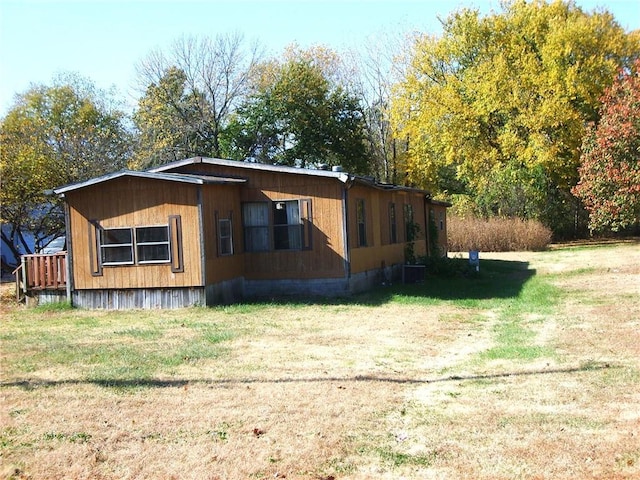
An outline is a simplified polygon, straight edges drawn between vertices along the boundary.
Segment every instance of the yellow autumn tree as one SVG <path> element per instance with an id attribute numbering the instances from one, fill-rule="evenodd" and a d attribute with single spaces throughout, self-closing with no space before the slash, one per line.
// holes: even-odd
<path id="1" fill-rule="evenodd" d="M 408 139 L 407 177 L 413 183 L 440 193 L 462 193 L 471 195 L 477 211 L 486 215 L 511 215 L 541 219 L 559 233 L 574 224 L 579 202 L 569 192 L 577 181 L 581 142 L 588 122 L 597 120 L 599 99 L 620 68 L 629 65 L 640 53 L 638 34 L 625 32 L 608 11 L 585 12 L 572 1 L 518 1 L 504 3 L 502 12 L 482 16 L 477 10 L 465 9 L 452 14 L 444 23 L 441 36 L 416 35 L 411 46 L 411 63 L 402 81 L 395 85 L 391 116 L 398 137 Z"/>

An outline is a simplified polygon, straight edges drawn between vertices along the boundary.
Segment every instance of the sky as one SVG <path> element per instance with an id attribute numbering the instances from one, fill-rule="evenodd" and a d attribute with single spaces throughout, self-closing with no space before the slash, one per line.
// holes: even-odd
<path id="1" fill-rule="evenodd" d="M 102 89 L 114 88 L 130 107 L 135 105 L 137 97 L 135 65 L 156 48 L 168 50 L 169 46 L 182 36 L 242 33 L 247 41 L 258 41 L 270 55 L 276 55 L 293 42 L 303 47 L 320 44 L 341 51 L 357 46 L 380 33 L 418 31 L 436 35 L 440 31 L 438 18 L 446 18 L 449 13 L 465 7 L 477 8 L 484 14 L 500 10 L 500 0 L 237 0 L 233 1 L 223 0 L 84 0 L 0 0 L 0 116 L 4 116 L 14 103 L 15 95 L 26 92 L 33 84 L 50 85 L 57 74 L 73 72 L 89 79 Z M 576 0 L 576 4 L 588 12 L 601 8 L 609 10 L 626 31 L 640 29 L 640 0 Z"/>

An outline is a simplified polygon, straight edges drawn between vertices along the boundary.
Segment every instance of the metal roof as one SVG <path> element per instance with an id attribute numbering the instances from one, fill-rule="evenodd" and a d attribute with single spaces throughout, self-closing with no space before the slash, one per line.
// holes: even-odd
<path id="1" fill-rule="evenodd" d="M 246 179 L 233 178 L 208 175 L 201 175 L 174 173 L 164 173 L 147 171 L 143 172 L 128 170 L 123 170 L 84 181 L 56 188 L 52 191 L 58 195 L 62 194 L 119 178 L 128 177 L 141 178 L 153 180 L 169 181 L 183 183 L 200 185 L 209 184 L 241 184 L 246 183 Z"/>
<path id="2" fill-rule="evenodd" d="M 252 170 L 286 173 L 323 177 L 335 178 L 345 183 L 354 176 L 341 171 L 339 172 L 328 170 L 313 169 L 274 165 L 251 162 L 205 157 L 192 157 L 187 159 L 177 161 L 157 167 L 152 168 L 147 171 L 152 172 L 164 172 L 189 165 L 205 164 L 229 167 Z"/>
<path id="3" fill-rule="evenodd" d="M 77 183 L 59 187 L 53 190 L 54 194 L 62 195 L 67 192 L 84 188 L 119 178 L 129 177 L 185 183 L 200 185 L 209 184 L 246 184 L 249 179 L 236 177 L 212 175 L 207 173 L 174 173 L 173 171 L 182 167 L 203 164 L 248 170 L 311 176 L 327 178 L 333 178 L 347 185 L 355 183 L 377 189 L 410 192 L 423 194 L 430 199 L 430 192 L 416 188 L 378 182 L 374 177 L 350 174 L 346 172 L 273 165 L 205 157 L 194 157 L 176 161 L 144 171 L 123 170 Z"/>
<path id="4" fill-rule="evenodd" d="M 356 183 L 384 190 L 393 190 L 420 193 L 430 197 L 430 192 L 417 188 L 381 183 L 376 181 L 375 177 L 356 175 L 341 171 L 337 171 L 303 168 L 265 164 L 252 162 L 240 161 L 206 157 L 193 157 L 186 159 L 177 161 L 149 169 L 148 172 L 167 172 L 184 166 L 203 164 L 269 172 L 284 173 L 329 178 L 334 178 L 343 183 Z"/>

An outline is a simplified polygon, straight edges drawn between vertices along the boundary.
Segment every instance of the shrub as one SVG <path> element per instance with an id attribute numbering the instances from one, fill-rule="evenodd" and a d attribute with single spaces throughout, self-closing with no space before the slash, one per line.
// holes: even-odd
<path id="1" fill-rule="evenodd" d="M 537 220 L 524 220 L 517 218 L 493 218 L 487 219 L 460 217 L 453 216 L 448 219 L 448 246 L 450 251 L 467 251 L 471 250 L 486 251 L 499 251 L 544 250 L 552 240 L 552 231 Z"/>

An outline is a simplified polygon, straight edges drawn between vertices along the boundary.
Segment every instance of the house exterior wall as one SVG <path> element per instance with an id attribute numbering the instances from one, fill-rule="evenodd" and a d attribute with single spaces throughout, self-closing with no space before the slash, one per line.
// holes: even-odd
<path id="1" fill-rule="evenodd" d="M 73 279 L 73 289 L 80 290 L 186 287 L 203 286 L 203 278 L 201 265 L 199 216 L 197 188 L 193 185 L 124 177 L 88 188 L 67 193 L 71 239 Z M 174 272 L 169 263 L 110 266 L 98 267 L 98 251 L 95 243 L 96 225 L 105 229 L 111 228 L 167 225 L 171 216 L 179 216 L 181 223 L 181 235 L 183 271 Z"/>
<path id="2" fill-rule="evenodd" d="M 405 205 L 410 205 L 413 212 L 413 220 L 420 228 L 414 243 L 414 248 L 416 256 L 425 255 L 426 249 L 425 203 L 423 194 L 403 191 L 385 190 L 370 188 L 365 186 L 355 185 L 348 192 L 348 236 L 350 243 L 351 274 L 354 275 L 381 269 L 404 263 L 405 259 L 406 232 Z M 358 225 L 358 202 L 364 202 L 366 239 L 366 245 L 361 245 L 360 236 L 360 231 L 362 227 Z M 395 205 L 396 233 L 395 243 L 391 237 L 390 204 Z"/>
<path id="3" fill-rule="evenodd" d="M 200 174 L 213 174 L 221 176 L 249 176 L 248 182 L 242 186 L 234 212 L 234 259 L 228 261 L 233 265 L 232 272 L 241 272 L 247 281 L 301 280 L 342 278 L 346 276 L 344 231 L 343 226 L 343 184 L 334 178 L 320 178 L 315 176 L 255 170 L 249 172 L 232 167 L 202 164 L 195 166 L 190 165 L 171 171 L 175 173 L 189 173 L 195 171 Z M 245 252 L 241 205 L 245 202 L 275 202 L 288 200 L 300 200 L 309 201 L 310 209 L 309 225 L 304 228 L 310 228 L 310 246 L 302 250 L 276 250 L 272 248 L 264 252 Z M 212 216 L 208 214 L 204 217 L 208 219 Z M 208 260 L 211 252 L 207 251 Z"/>
<path id="4" fill-rule="evenodd" d="M 438 245 L 437 250 L 440 255 L 446 255 L 448 248 L 447 225 L 446 205 L 445 205 L 439 202 L 428 205 L 430 215 L 433 220 L 429 226 L 430 228 L 435 227 L 437 232 L 437 241 Z"/>
<path id="5" fill-rule="evenodd" d="M 67 192 L 73 275 L 73 300 L 76 305 L 92 308 L 173 308 L 191 305 L 230 303 L 249 297 L 265 297 L 285 295 L 338 296 L 359 292 L 400 277 L 406 253 L 408 214 L 419 229 L 412 243 L 416 257 L 427 254 L 430 226 L 436 225 L 438 243 L 446 250 L 446 204 L 428 202 L 423 191 L 371 185 L 366 179 L 311 174 L 198 162 L 181 164 L 168 171 L 174 174 L 191 174 L 203 179 L 203 183 L 131 176 L 118 177 Z M 100 266 L 97 237 L 99 229 L 139 227 L 170 224 L 179 221 L 179 265 L 172 245 L 170 263 Z M 279 202 L 299 201 L 305 241 L 302 249 L 276 249 L 274 220 Z M 270 247 L 265 251 L 250 251 L 245 245 L 245 227 L 243 223 L 243 204 L 263 201 L 269 208 Z M 220 244 L 221 220 L 231 225 L 231 251 Z M 210 176 L 227 178 L 213 184 Z M 233 178 L 241 178 L 245 181 L 237 184 Z M 396 222 L 390 217 L 393 209 Z"/>
<path id="6" fill-rule="evenodd" d="M 240 206 L 240 190 L 238 186 L 228 185 L 203 185 L 202 193 L 203 231 L 204 235 L 202 244 L 204 248 L 205 270 L 205 285 L 213 284 L 244 276 L 244 262 L 242 256 L 242 222 Z M 232 229 L 232 250 L 231 254 L 222 253 L 219 248 L 220 230 L 219 220 L 230 220 Z"/>

